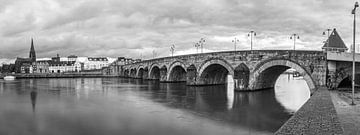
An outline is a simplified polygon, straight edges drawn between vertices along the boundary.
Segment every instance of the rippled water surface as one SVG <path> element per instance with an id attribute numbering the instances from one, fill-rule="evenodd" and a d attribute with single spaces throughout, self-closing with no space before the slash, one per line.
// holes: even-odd
<path id="1" fill-rule="evenodd" d="M 114 134 L 133 135 L 160 135 L 164 134 L 181 135 L 215 135 L 256 134 L 272 134 L 308 99 L 308 89 L 305 82 L 282 75 L 276 84 L 275 89 L 253 92 L 234 92 L 231 86 L 188 87 L 181 83 L 159 83 L 155 81 L 146 81 L 130 79 L 112 78 L 43 79 L 20 79 L 13 81 L 0 80 L 0 134 L 11 134 L 18 135 L 25 134 L 56 135 L 110 135 Z"/>

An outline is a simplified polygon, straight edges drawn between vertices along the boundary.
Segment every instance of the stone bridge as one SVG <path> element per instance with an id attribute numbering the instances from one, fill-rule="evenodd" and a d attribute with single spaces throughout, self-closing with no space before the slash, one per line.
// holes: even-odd
<path id="1" fill-rule="evenodd" d="M 276 81 L 280 74 L 290 68 L 294 69 L 301 74 L 312 92 L 319 86 L 325 86 L 326 82 L 327 68 L 326 54 L 322 51 L 278 50 L 254 50 L 252 51 L 233 51 L 219 52 L 196 54 L 168 57 L 147 60 L 136 63 L 121 66 L 118 70 L 120 76 L 144 79 L 151 79 L 158 80 L 161 82 L 186 82 L 187 85 L 195 86 L 225 84 L 229 79 L 233 79 L 236 90 L 254 90 L 270 88 L 274 87 Z M 230 75 L 233 77 L 228 77 Z"/>

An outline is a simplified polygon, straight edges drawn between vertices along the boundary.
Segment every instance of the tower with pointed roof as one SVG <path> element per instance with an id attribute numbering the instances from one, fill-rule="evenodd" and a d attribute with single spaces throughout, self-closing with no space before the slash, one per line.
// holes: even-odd
<path id="1" fill-rule="evenodd" d="M 30 50 L 29 57 L 30 58 L 32 62 L 36 62 L 36 55 L 33 42 L 33 38 L 31 38 L 31 46 Z"/>
<path id="2" fill-rule="evenodd" d="M 348 50 L 348 49 L 342 39 L 339 35 L 335 28 L 334 28 L 328 39 L 326 41 L 322 48 L 325 51 L 340 52 L 344 52 Z"/>

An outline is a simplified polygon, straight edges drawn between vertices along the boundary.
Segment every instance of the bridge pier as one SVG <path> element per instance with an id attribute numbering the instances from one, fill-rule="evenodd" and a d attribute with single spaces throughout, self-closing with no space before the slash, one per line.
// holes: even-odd
<path id="1" fill-rule="evenodd" d="M 140 78 L 145 79 L 150 79 L 148 75 L 149 72 L 148 69 L 145 69 L 143 72 L 142 77 Z"/>
<path id="2" fill-rule="evenodd" d="M 166 82 L 167 80 L 167 71 L 166 67 L 162 68 L 160 70 L 160 82 Z"/>
<path id="3" fill-rule="evenodd" d="M 248 88 L 247 81 L 246 83 L 244 79 L 234 79 L 234 90 L 237 91 L 244 91 L 249 90 Z"/>
<path id="4" fill-rule="evenodd" d="M 197 75 L 196 67 L 193 65 L 191 65 L 191 66 L 187 68 L 186 79 L 186 84 L 189 85 L 196 85 L 196 81 Z"/>

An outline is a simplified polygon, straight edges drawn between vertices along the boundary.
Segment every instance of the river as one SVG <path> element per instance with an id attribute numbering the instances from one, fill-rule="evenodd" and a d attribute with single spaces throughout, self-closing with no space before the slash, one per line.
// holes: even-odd
<path id="1" fill-rule="evenodd" d="M 56 79 L 18 79 L 14 81 L 8 81 L 0 80 L 0 134 L 31 135 L 113 135 L 117 134 L 128 135 L 203 135 L 228 135 L 251 134 L 272 134 L 284 124 L 301 106 L 309 97 L 309 90 L 304 80 L 286 75 L 280 75 L 274 89 L 252 92 L 234 92 L 232 85 L 227 85 L 199 87 L 188 87 L 183 83 L 161 83 L 154 81 L 118 78 L 78 78 Z"/>

